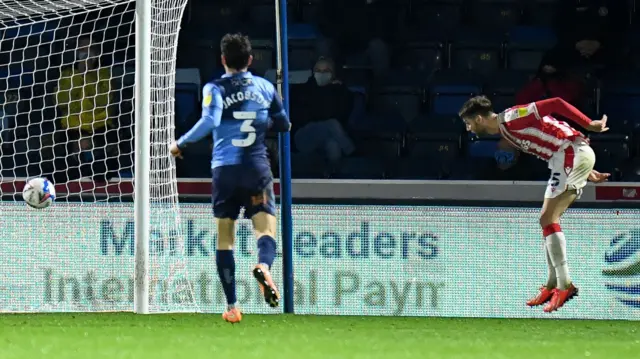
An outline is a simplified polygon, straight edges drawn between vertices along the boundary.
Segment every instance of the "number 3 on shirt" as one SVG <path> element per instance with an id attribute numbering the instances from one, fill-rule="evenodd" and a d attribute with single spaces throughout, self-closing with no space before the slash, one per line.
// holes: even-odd
<path id="1" fill-rule="evenodd" d="M 233 111 L 233 118 L 237 120 L 243 120 L 242 125 L 241 123 L 240 131 L 247 134 L 247 137 L 244 139 L 232 139 L 232 145 L 238 147 L 246 147 L 250 146 L 255 143 L 256 137 L 256 129 L 252 125 L 253 121 L 257 118 L 256 112 L 248 111 Z"/>

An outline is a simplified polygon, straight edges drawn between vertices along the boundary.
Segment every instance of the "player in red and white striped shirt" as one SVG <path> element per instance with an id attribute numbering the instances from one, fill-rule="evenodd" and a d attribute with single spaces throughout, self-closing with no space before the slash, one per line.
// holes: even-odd
<path id="1" fill-rule="evenodd" d="M 480 136 L 499 134 L 513 146 L 523 152 L 528 153 L 548 162 L 551 176 L 545 193 L 540 222 L 545 240 L 545 249 L 549 275 L 547 282 L 540 290 L 537 296 L 527 302 L 528 306 L 536 306 L 548 303 L 544 308 L 544 312 L 551 312 L 560 308 L 570 299 L 577 295 L 578 290 L 571 281 L 567 264 L 565 237 L 559 224 L 561 216 L 572 203 L 580 197 L 582 191 L 588 180 L 596 183 L 606 181 L 610 174 L 594 171 L 595 155 L 584 135 L 565 122 L 555 119 L 552 114 L 559 115 L 576 123 L 585 129 L 594 132 L 607 132 L 607 117 L 603 116 L 601 120 L 593 121 L 570 104 L 559 98 L 553 98 L 510 108 L 499 114 L 493 113 L 491 101 L 482 95 L 470 99 L 463 106 L 459 113 L 466 125 L 467 130 Z"/>

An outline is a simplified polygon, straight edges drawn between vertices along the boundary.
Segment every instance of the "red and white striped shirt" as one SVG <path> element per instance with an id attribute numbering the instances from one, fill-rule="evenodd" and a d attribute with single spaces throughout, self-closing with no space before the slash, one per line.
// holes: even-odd
<path id="1" fill-rule="evenodd" d="M 555 119 L 551 114 L 556 114 L 571 120 L 584 127 L 588 126 L 591 120 L 570 104 L 559 98 L 553 98 L 524 105 L 515 106 L 506 110 L 498 115 L 499 127 L 501 136 L 523 152 L 531 154 L 546 161 L 550 160 L 553 154 L 566 148 L 568 144 L 579 138 L 585 138 L 583 134 L 572 127 L 566 122 Z"/>

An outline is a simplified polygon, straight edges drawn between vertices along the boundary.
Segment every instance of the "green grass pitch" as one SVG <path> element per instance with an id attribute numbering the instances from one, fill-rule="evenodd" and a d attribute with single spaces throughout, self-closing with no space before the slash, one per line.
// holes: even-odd
<path id="1" fill-rule="evenodd" d="M 523 320 L 384 317 L 350 317 L 271 315 L 246 315 L 241 324 L 231 325 L 222 321 L 219 315 L 160 315 L 144 316 L 122 313 L 110 314 L 72 314 L 0 315 L 0 359 L 70 359 L 81 358 L 138 359 L 183 358 L 187 359 L 246 358 L 307 359 L 438 358 L 488 358 L 529 359 L 613 358 L 617 359 L 640 358 L 640 323 L 615 321 Z"/>

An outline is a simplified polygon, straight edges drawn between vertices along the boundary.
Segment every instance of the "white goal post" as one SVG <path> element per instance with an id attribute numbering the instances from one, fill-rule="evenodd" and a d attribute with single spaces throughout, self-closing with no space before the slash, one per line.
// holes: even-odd
<path id="1" fill-rule="evenodd" d="M 0 210 L 3 226 L 0 236 L 0 272 L 7 274 L 0 281 L 0 312 L 79 311 L 133 311 L 140 314 L 174 311 L 199 311 L 193 292 L 193 278 L 189 280 L 179 211 L 175 163 L 168 150 L 174 135 L 176 52 L 181 21 L 187 0 L 0 0 L 0 134 L 2 144 L 0 150 Z M 20 193 L 25 180 L 36 175 L 53 179 L 58 193 L 56 204 L 44 211 L 29 210 L 21 200 Z"/>

